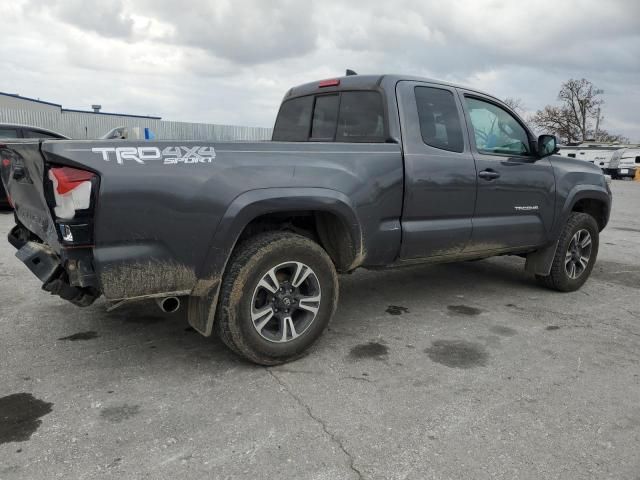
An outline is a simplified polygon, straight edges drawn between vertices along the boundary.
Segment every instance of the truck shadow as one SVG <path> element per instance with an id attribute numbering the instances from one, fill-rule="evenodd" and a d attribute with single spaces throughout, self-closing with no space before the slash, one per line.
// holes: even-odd
<path id="1" fill-rule="evenodd" d="M 358 290 L 364 292 L 373 291 L 384 292 L 386 296 L 400 295 L 413 297 L 417 295 L 436 298 L 445 295 L 454 295 L 462 292 L 470 295 L 502 291 L 505 287 L 521 289 L 525 294 L 541 290 L 532 276 L 524 271 L 524 263 L 521 259 L 505 258 L 488 260 L 431 265 L 419 265 L 394 269 L 357 272 L 353 275 L 345 275 L 341 277 L 341 294 L 356 295 Z"/>
<path id="2" fill-rule="evenodd" d="M 189 365 L 209 364 L 208 373 L 250 365 L 231 353 L 217 337 L 206 338 L 197 333 L 187 322 L 186 307 L 174 313 L 163 313 L 153 301 L 142 301 L 126 304 L 110 312 L 106 312 L 107 302 L 99 301 L 92 308 L 92 330 L 98 343 L 95 347 L 95 354 L 100 356 L 113 355 L 112 363 L 155 365 L 183 363 Z"/>
<path id="3" fill-rule="evenodd" d="M 442 299 L 442 309 L 447 310 L 447 299 L 461 292 L 474 296 L 490 293 L 498 294 L 507 287 L 521 291 L 525 295 L 540 290 L 531 277 L 522 271 L 522 261 L 506 260 L 489 261 L 427 266 L 415 266 L 383 271 L 359 271 L 352 275 L 340 276 L 341 296 L 337 317 L 333 325 L 353 329 L 369 325 L 368 335 L 376 336 L 367 311 L 384 312 L 390 304 L 403 305 L 407 300 L 430 296 L 439 306 L 437 299 Z M 164 364 L 209 365 L 202 372 L 224 371 L 231 368 L 254 368 L 254 366 L 229 351 L 223 343 L 214 336 L 205 339 L 188 325 L 186 307 L 173 314 L 163 313 L 152 300 L 126 304 L 111 312 L 106 312 L 106 302 L 100 301 L 90 308 L 92 318 L 89 326 L 83 322 L 90 332 L 70 332 L 65 338 L 76 336 L 80 341 L 87 337 L 85 344 L 96 341 L 94 355 L 112 355 L 111 363 L 115 367 L 124 364 Z M 325 336 L 316 348 L 332 348 Z M 363 301 L 367 304 L 367 309 L 362 309 Z"/>

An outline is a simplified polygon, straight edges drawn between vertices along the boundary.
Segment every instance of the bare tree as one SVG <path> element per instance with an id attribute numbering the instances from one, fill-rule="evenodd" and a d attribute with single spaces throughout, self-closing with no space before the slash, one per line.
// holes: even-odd
<path id="1" fill-rule="evenodd" d="M 572 118 L 571 112 L 564 107 L 557 107 L 549 105 L 538 111 L 528 119 L 529 123 L 533 124 L 538 130 L 555 134 L 563 142 L 575 142 L 580 140 L 580 132 Z"/>
<path id="2" fill-rule="evenodd" d="M 626 144 L 630 143 L 630 139 L 624 135 L 618 134 L 611 134 L 605 130 L 600 128 L 596 136 L 595 140 L 599 142 L 608 143 L 617 143 Z"/>
<path id="3" fill-rule="evenodd" d="M 600 107 L 605 103 L 601 96 L 604 92 L 588 80 L 583 78 L 579 80 L 571 79 L 562 84 L 558 97 L 561 105 L 557 106 L 549 105 L 538 111 L 528 119 L 539 130 L 556 134 L 563 141 L 568 142 L 585 141 L 589 139 L 594 139 L 601 142 L 610 142 L 627 140 L 622 135 L 610 134 L 597 126 L 604 119 L 600 114 Z"/>
<path id="4" fill-rule="evenodd" d="M 523 102 L 521 98 L 513 97 L 506 97 L 503 101 L 504 103 L 517 113 L 521 115 L 525 112 L 526 109 Z"/>
<path id="5" fill-rule="evenodd" d="M 575 123 L 579 131 L 583 141 L 587 139 L 591 131 L 591 121 L 595 119 L 599 113 L 597 108 L 605 102 L 600 97 L 605 91 L 596 87 L 590 81 L 583 78 L 579 80 L 570 79 L 562 85 L 558 98 L 566 109 L 571 113 L 570 117 Z"/>

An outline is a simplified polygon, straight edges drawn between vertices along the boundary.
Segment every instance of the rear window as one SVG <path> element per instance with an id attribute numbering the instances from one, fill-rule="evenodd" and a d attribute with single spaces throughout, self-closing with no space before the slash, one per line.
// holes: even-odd
<path id="1" fill-rule="evenodd" d="M 340 95 L 324 95 L 316 97 L 311 132 L 311 139 L 316 140 L 325 140 L 332 141 L 334 137 L 336 129 Z"/>
<path id="2" fill-rule="evenodd" d="M 384 121 L 382 101 L 380 94 L 376 92 L 344 92 L 341 99 L 336 141 L 341 142 L 384 142 Z"/>
<path id="3" fill-rule="evenodd" d="M 282 105 L 279 112 L 274 129 L 272 140 L 277 141 L 289 141 L 293 142 L 300 141 L 307 141 L 309 134 L 311 114 L 313 105 L 313 96 L 301 97 L 286 101 Z"/>
<path id="4" fill-rule="evenodd" d="M 384 112 L 382 98 L 379 92 L 369 91 L 348 91 L 335 94 L 312 95 L 293 99 L 284 102 L 277 118 L 272 139 L 276 141 L 325 141 L 348 142 L 385 142 L 385 131 Z"/>

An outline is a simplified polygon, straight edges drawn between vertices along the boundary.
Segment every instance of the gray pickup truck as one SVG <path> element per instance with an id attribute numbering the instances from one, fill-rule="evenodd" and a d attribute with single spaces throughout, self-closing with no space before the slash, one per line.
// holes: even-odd
<path id="1" fill-rule="evenodd" d="M 575 291 L 587 280 L 597 258 L 599 233 L 608 223 L 612 195 L 600 168 L 586 162 L 557 156 L 555 136 L 543 135 L 536 139 L 521 118 L 501 101 L 484 93 L 438 81 L 395 75 L 349 76 L 296 86 L 286 93 L 278 114 L 271 142 L 229 143 L 166 141 L 16 141 L 0 146 L 1 175 L 15 207 L 16 224 L 8 239 L 18 250 L 16 255 L 43 283 L 43 289 L 84 307 L 102 295 L 114 306 L 121 302 L 154 298 L 165 311 L 174 311 L 184 303 L 190 325 L 207 337 L 215 331 L 230 349 L 254 362 L 271 366 L 300 356 L 323 332 L 335 311 L 338 298 L 338 273 L 419 263 L 462 261 L 506 254 L 526 257 L 526 269 L 546 286 L 562 291 Z"/>

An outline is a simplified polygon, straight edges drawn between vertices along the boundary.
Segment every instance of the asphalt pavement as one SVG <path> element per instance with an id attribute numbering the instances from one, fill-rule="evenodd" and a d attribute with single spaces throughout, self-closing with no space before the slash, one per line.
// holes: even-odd
<path id="1" fill-rule="evenodd" d="M 130 305 L 107 314 L 104 300 L 82 310 L 42 291 L 38 280 L 15 258 L 13 248 L 0 238 L 0 479 L 180 478 L 251 479 L 630 479 L 640 479 L 640 182 L 613 181 L 614 207 L 610 224 L 601 236 L 600 254 L 591 278 L 580 291 L 565 295 L 540 288 L 524 270 L 524 259 L 507 257 L 447 265 L 413 267 L 390 271 L 360 271 L 340 278 L 341 294 L 337 315 L 325 335 L 304 359 L 274 368 L 256 367 L 232 355 L 218 340 L 201 337 L 187 326 L 184 313 L 162 314 L 153 302 Z M 11 213 L 0 214 L 0 235 L 4 236 L 14 222 Z"/>

